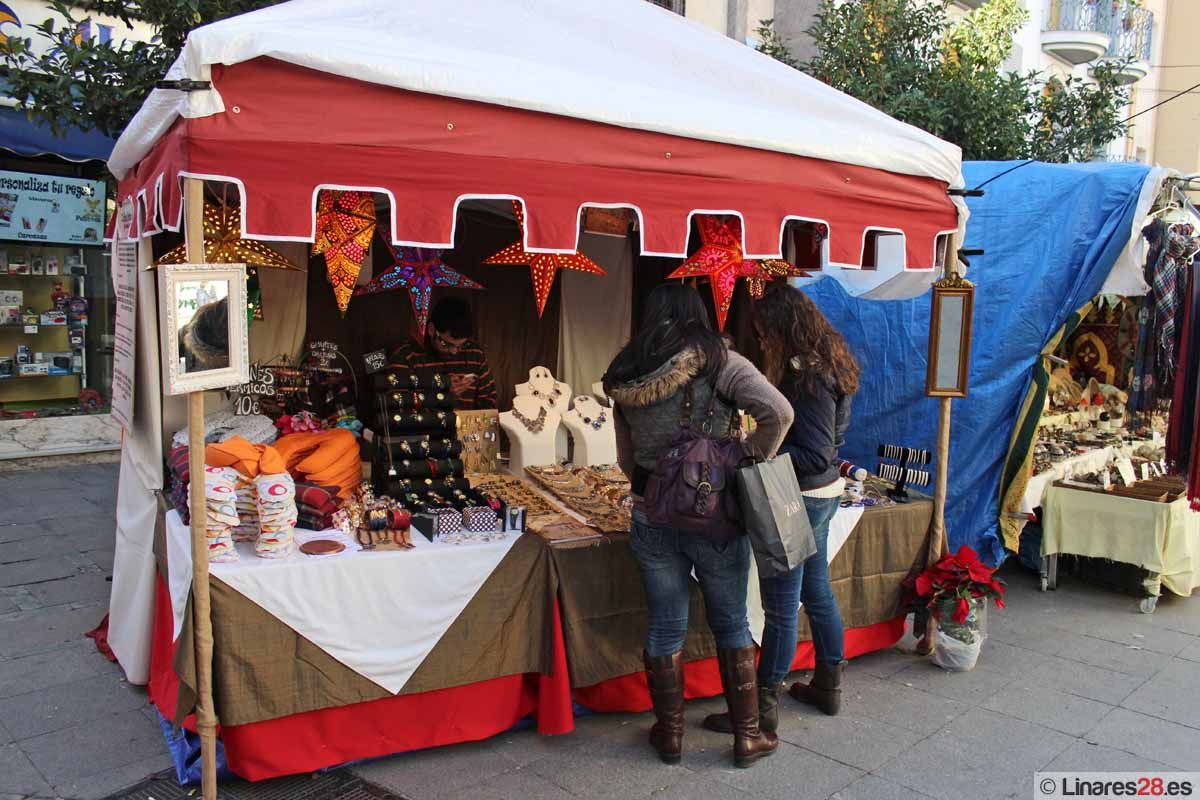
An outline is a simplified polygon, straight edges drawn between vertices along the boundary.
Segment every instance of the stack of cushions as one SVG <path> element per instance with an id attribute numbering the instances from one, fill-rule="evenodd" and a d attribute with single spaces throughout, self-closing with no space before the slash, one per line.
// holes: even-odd
<path id="1" fill-rule="evenodd" d="M 295 492 L 298 515 L 298 526 L 305 529 L 317 531 L 326 530 L 333 527 L 332 516 L 341 505 L 336 487 L 321 486 L 306 482 L 295 482 Z"/>
<path id="2" fill-rule="evenodd" d="M 294 542 L 294 530 L 297 520 L 294 483 L 279 452 L 271 445 L 253 444 L 239 437 L 234 437 L 224 442 L 207 445 L 205 454 L 206 468 L 220 467 L 230 470 L 235 476 L 235 488 L 238 481 L 247 488 L 246 492 L 254 507 L 247 513 L 253 515 L 253 537 L 256 553 L 264 558 L 285 558 L 292 553 Z M 250 532 L 249 522 L 243 519 L 239 531 L 246 533 Z"/>
<path id="3" fill-rule="evenodd" d="M 217 467 L 205 467 L 205 493 L 207 517 L 205 522 L 209 553 L 209 561 L 217 563 L 238 561 L 238 556 L 234 544 L 232 530 L 239 522 L 236 507 L 236 482 L 239 474 L 232 469 Z"/>
<path id="4" fill-rule="evenodd" d="M 341 499 L 347 499 L 362 481 L 362 469 L 358 438 L 350 431 L 343 428 L 334 428 L 324 431 L 292 434 L 281 437 L 271 446 L 282 457 L 287 469 L 297 481 L 334 488 Z"/>
<path id="5" fill-rule="evenodd" d="M 273 474 L 261 473 L 254 480 L 257 498 L 257 515 L 260 522 L 259 532 L 255 542 L 256 555 L 265 558 L 286 558 L 292 553 L 294 546 L 294 531 L 297 521 L 296 488 L 291 476 L 285 472 Z"/>
<path id="6" fill-rule="evenodd" d="M 255 482 L 239 473 L 235 489 L 237 494 L 237 508 L 239 523 L 232 531 L 235 541 L 253 542 L 258 538 L 260 521 L 258 507 L 258 497 Z"/>

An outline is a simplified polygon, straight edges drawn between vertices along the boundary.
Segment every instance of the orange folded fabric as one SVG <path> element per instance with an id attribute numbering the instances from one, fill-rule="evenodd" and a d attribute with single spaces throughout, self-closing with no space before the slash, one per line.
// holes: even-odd
<path id="1" fill-rule="evenodd" d="M 219 467 L 232 467 L 247 478 L 253 478 L 260 474 L 278 474 L 286 471 L 285 461 L 279 452 L 271 445 L 253 444 L 241 437 L 233 437 L 225 442 L 209 444 L 205 450 L 205 463 L 210 466 Z"/>
<path id="2" fill-rule="evenodd" d="M 361 483 L 361 457 L 357 438 L 351 431 L 341 428 L 334 428 L 327 431 L 295 433 L 281 437 L 273 445 L 281 457 L 287 469 L 296 479 L 328 486 L 337 487 L 338 495 L 345 498 Z"/>

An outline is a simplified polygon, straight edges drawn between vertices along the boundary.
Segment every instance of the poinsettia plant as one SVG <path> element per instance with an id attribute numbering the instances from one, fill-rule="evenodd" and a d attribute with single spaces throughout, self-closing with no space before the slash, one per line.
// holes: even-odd
<path id="1" fill-rule="evenodd" d="M 955 623 L 962 624 L 966 622 L 971 613 L 972 599 L 993 598 L 997 608 L 1004 609 L 1005 582 L 995 577 L 995 569 L 984 564 L 972 548 L 963 544 L 955 554 L 947 554 L 917 576 L 915 582 L 915 595 L 936 615 L 948 606 L 953 606 L 952 618 Z"/>

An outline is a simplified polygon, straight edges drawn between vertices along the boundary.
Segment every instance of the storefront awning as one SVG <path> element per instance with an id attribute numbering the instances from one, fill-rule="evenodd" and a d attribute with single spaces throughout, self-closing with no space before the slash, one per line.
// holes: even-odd
<path id="1" fill-rule="evenodd" d="M 94 130 L 90 131 L 71 130 L 59 137 L 47 127 L 30 121 L 24 111 L 12 108 L 0 108 L 0 147 L 23 156 L 35 156 L 52 155 L 69 161 L 108 160 L 115 144 L 114 140 Z"/>

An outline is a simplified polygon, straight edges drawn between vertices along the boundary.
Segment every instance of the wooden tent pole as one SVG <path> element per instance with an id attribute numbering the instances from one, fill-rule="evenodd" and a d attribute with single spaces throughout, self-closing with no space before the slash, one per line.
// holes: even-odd
<path id="1" fill-rule="evenodd" d="M 946 549 L 947 539 L 945 521 L 945 506 L 948 487 L 948 469 L 952 397 L 938 397 L 938 421 L 935 462 L 935 479 L 927 565 L 932 565 L 941 557 Z M 951 235 L 945 258 L 943 277 L 949 277 L 957 272 L 957 257 L 959 246 L 958 233 Z M 932 649 L 936 621 L 930 616 L 924 636 L 917 645 L 918 652 L 928 654 Z"/>
<path id="2" fill-rule="evenodd" d="M 206 530 L 204 393 L 200 391 L 188 394 L 190 526 L 193 573 L 192 590 L 193 634 L 197 686 L 196 725 L 200 740 L 202 765 L 202 800 L 217 800 L 216 747 L 216 720 L 212 678 L 213 642 L 211 615 L 207 534 Z M 185 238 L 188 262 L 200 263 L 205 260 L 203 228 L 204 185 L 201 179 L 185 178 Z M 170 298 L 160 298 L 160 302 L 169 302 Z"/>

